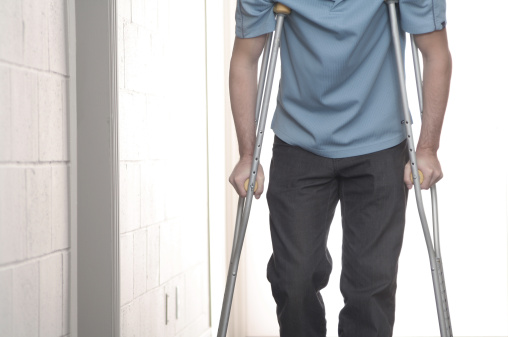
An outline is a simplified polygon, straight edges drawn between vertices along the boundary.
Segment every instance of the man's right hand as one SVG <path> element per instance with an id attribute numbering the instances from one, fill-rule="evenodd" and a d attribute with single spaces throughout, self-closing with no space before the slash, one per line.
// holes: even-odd
<path id="1" fill-rule="evenodd" d="M 252 156 L 246 156 L 241 158 L 236 165 L 229 178 L 229 181 L 233 186 L 240 197 L 246 197 L 247 194 L 244 185 L 245 181 L 249 179 L 251 171 L 252 160 Z M 256 179 L 257 187 L 254 194 L 255 198 L 259 199 L 264 189 L 264 174 L 263 169 L 261 164 L 259 164 L 258 167 Z"/>

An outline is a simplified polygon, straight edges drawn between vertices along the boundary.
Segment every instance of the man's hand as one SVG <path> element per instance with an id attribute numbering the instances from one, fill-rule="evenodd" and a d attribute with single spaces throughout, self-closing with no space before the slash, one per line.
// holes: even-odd
<path id="1" fill-rule="evenodd" d="M 229 181 L 233 186 L 240 197 L 246 197 L 247 194 L 244 185 L 245 181 L 249 179 L 251 171 L 252 160 L 252 156 L 245 156 L 240 158 L 229 178 Z M 263 169 L 261 164 L 259 164 L 258 167 L 256 179 L 257 187 L 254 194 L 255 198 L 259 199 L 264 189 L 264 174 Z"/>
<path id="2" fill-rule="evenodd" d="M 431 150 L 417 150 L 416 154 L 418 169 L 422 172 L 423 176 L 423 181 L 421 184 L 421 188 L 426 190 L 439 181 L 443 176 L 441 168 L 437 155 L 437 153 Z M 411 164 L 412 163 L 408 162 L 405 167 L 404 177 L 404 181 L 409 190 L 413 187 L 413 183 L 411 180 Z"/>

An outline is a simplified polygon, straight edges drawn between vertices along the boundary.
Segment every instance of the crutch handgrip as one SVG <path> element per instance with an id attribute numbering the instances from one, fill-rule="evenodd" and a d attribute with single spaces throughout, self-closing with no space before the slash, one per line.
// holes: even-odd
<path id="1" fill-rule="evenodd" d="M 245 191 L 248 191 L 249 183 L 249 179 L 246 179 L 244 185 Z M 258 187 L 258 184 L 256 180 L 254 188 L 254 192 L 256 192 Z"/>
<path id="2" fill-rule="evenodd" d="M 423 183 L 424 179 L 423 173 L 419 170 L 418 171 L 420 183 L 421 184 Z M 413 175 L 411 173 L 410 177 L 412 183 L 413 181 Z"/>
<path id="3" fill-rule="evenodd" d="M 274 12 L 277 14 L 284 14 L 288 15 L 291 13 L 291 9 L 288 7 L 280 3 L 276 3 L 274 7 Z"/>

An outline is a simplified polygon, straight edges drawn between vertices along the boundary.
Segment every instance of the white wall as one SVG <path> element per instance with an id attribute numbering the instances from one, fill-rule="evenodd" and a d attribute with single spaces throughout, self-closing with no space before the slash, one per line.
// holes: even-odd
<path id="1" fill-rule="evenodd" d="M 118 0 L 119 109 L 120 187 L 121 336 L 159 336 L 196 337 L 206 332 L 210 327 L 209 306 L 207 181 L 207 119 L 205 49 L 205 2 L 194 3 L 192 14 L 195 18 L 192 23 L 186 13 L 187 4 L 173 0 Z"/>
<path id="2" fill-rule="evenodd" d="M 68 71 L 67 32 L 67 2 L 63 0 L 1 0 L 0 5 L 0 269 L 0 336 L 64 336 L 69 334 L 69 200 L 68 174 L 69 170 L 68 136 L 68 120 L 69 112 L 67 100 L 69 75 Z"/>

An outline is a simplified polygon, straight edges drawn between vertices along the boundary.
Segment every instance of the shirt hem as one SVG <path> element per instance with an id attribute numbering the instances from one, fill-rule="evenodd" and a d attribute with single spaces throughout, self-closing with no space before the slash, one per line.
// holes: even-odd
<path id="1" fill-rule="evenodd" d="M 294 141 L 293 139 L 283 132 L 274 130 L 276 136 L 285 142 L 291 145 L 300 147 L 305 150 L 317 155 L 324 157 L 331 158 L 342 158 L 353 157 L 372 153 L 384 150 L 397 145 L 401 143 L 406 137 L 403 135 L 380 142 L 375 142 L 377 143 L 357 147 L 340 150 L 321 150 L 310 147 L 304 145 Z"/>

